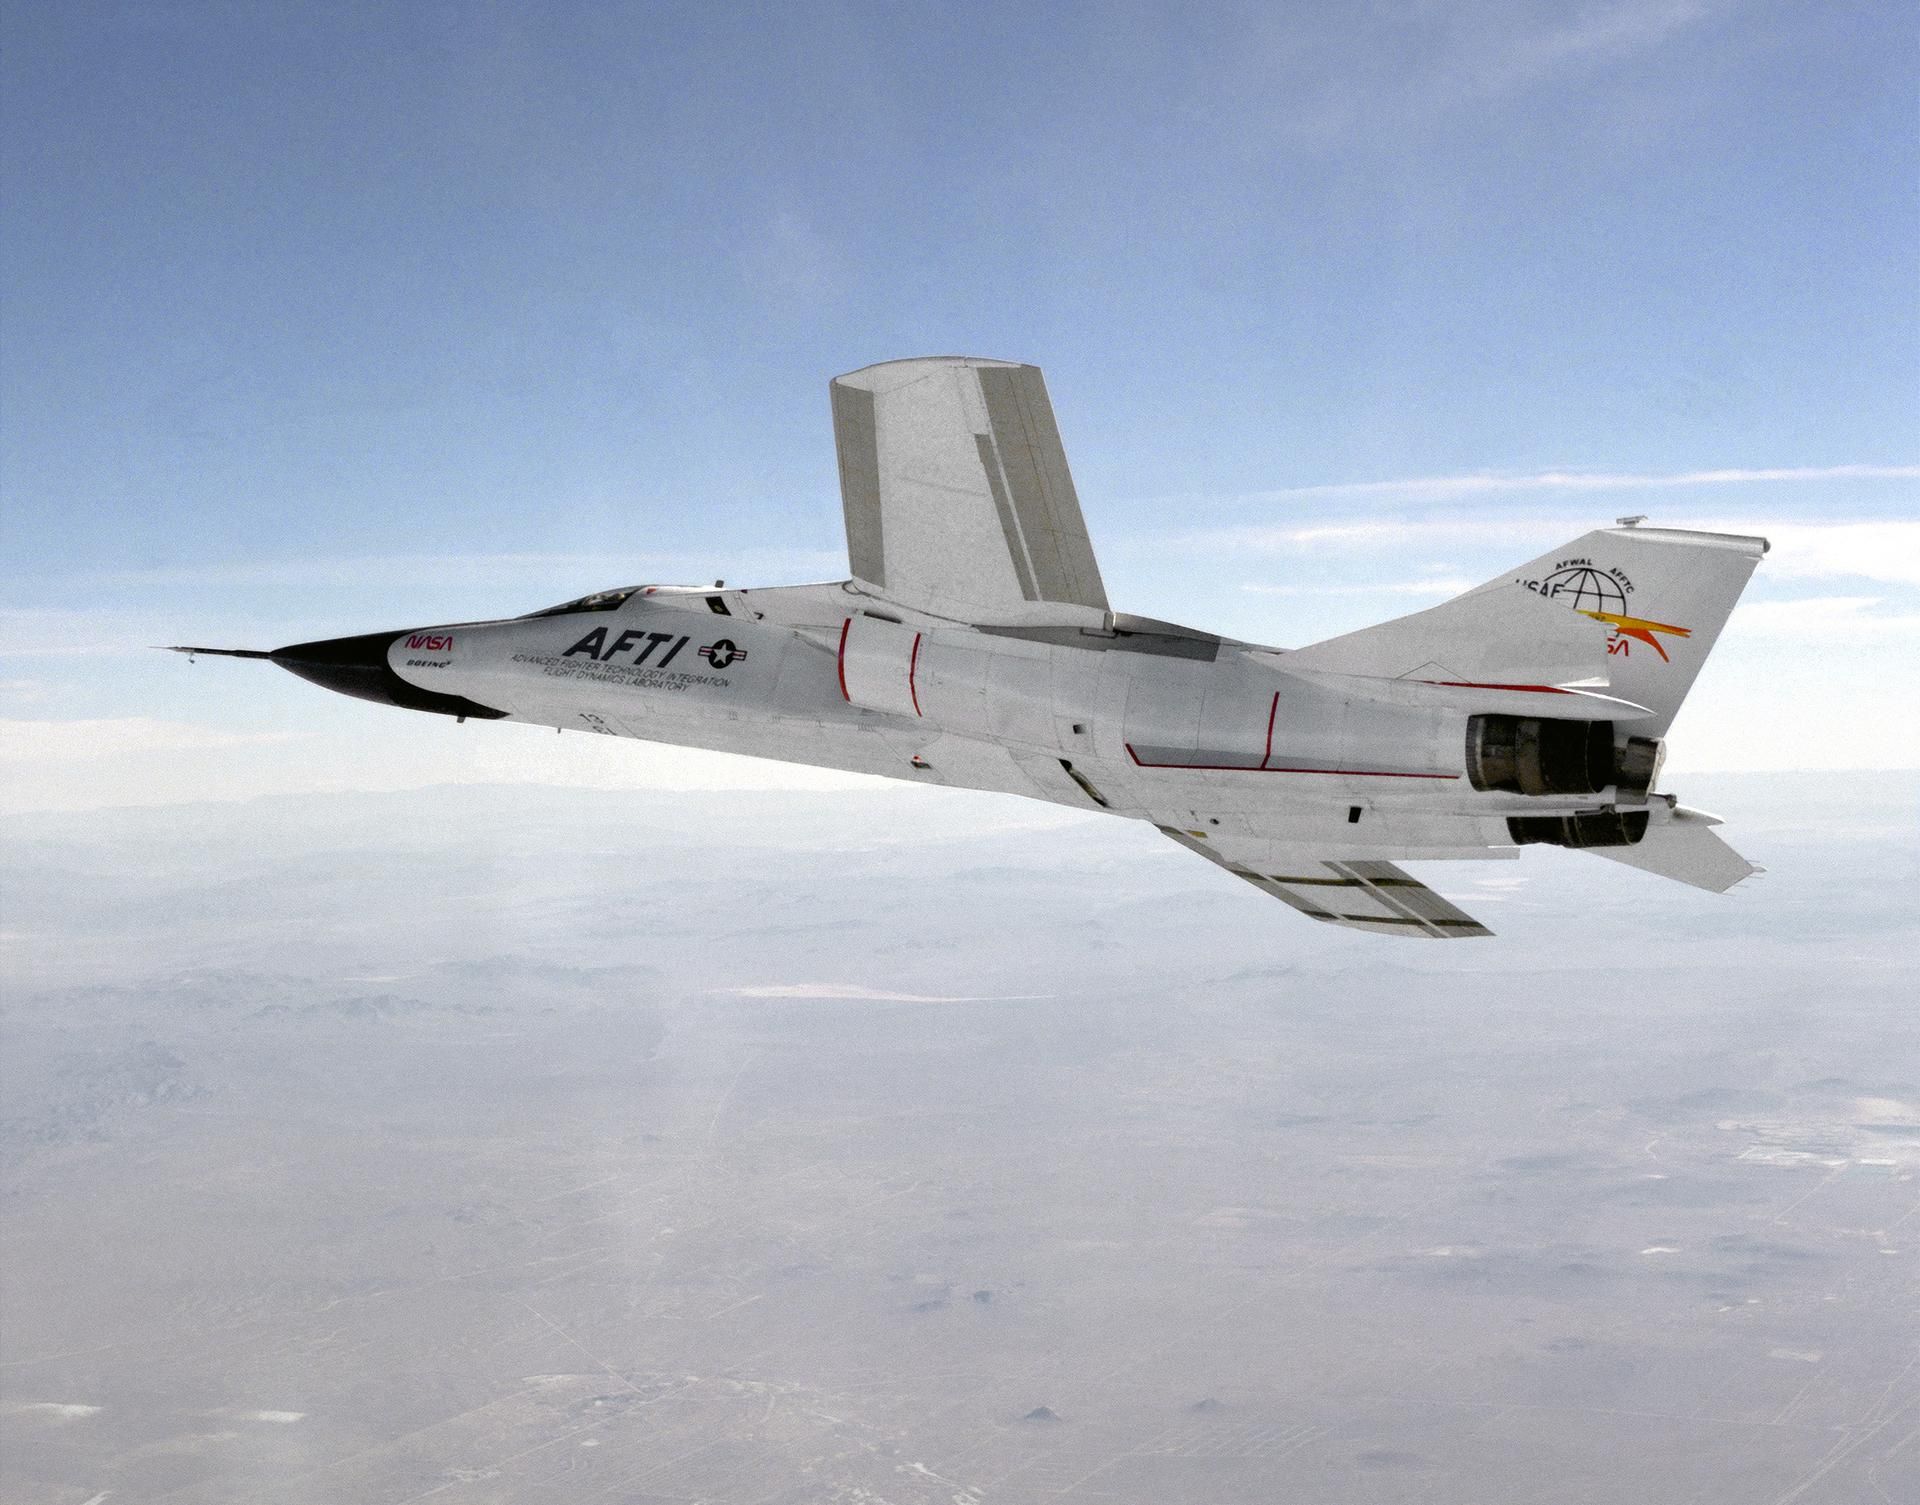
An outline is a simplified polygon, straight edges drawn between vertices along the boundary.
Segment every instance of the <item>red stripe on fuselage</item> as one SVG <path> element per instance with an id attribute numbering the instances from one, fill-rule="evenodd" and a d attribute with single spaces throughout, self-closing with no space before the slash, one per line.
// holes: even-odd
<path id="1" fill-rule="evenodd" d="M 1461 776 L 1449 773 L 1394 771 L 1387 770 L 1325 769 L 1262 765 L 1219 765 L 1176 763 L 1150 763 L 1141 759 L 1131 743 L 1126 744 L 1130 759 L 1139 768 L 1181 771 L 1268 772 L 1349 777 L 1385 777 L 1432 780 L 1454 780 Z"/>
<path id="2" fill-rule="evenodd" d="M 844 656 L 847 639 L 851 625 L 851 616 L 844 621 L 836 657 L 836 663 L 839 686 L 844 701 L 850 703 L 845 676 Z"/>
<path id="3" fill-rule="evenodd" d="M 912 702 L 917 716 L 923 716 L 918 699 L 916 679 L 918 654 L 920 650 L 922 634 L 917 632 L 915 638 L 910 658 L 909 685 Z"/>
<path id="4" fill-rule="evenodd" d="M 1519 692 L 1560 694 L 1571 694 L 1575 692 L 1561 687 L 1547 685 L 1449 681 L 1416 681 L 1440 687 L 1454 687 Z"/>

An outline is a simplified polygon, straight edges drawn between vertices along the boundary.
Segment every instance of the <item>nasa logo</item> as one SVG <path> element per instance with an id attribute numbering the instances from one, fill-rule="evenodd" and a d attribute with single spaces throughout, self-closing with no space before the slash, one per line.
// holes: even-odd
<path id="1" fill-rule="evenodd" d="M 723 670 L 736 661 L 744 660 L 748 655 L 746 650 L 738 648 L 731 640 L 723 638 L 698 650 L 699 656 L 706 660 L 714 670 Z"/>
<path id="2" fill-rule="evenodd" d="M 406 645 L 409 650 L 436 652 L 450 651 L 455 641 L 452 635 L 414 633 L 407 638 Z"/>
<path id="3" fill-rule="evenodd" d="M 1614 631 L 1606 647 L 1609 656 L 1630 657 L 1634 641 L 1650 646 L 1665 663 L 1671 658 L 1658 634 L 1687 639 L 1692 629 L 1628 615 L 1626 608 L 1634 587 L 1627 574 L 1616 566 L 1601 567 L 1586 557 L 1557 561 L 1554 568 L 1543 580 L 1519 580 L 1526 588 L 1606 624 Z"/>

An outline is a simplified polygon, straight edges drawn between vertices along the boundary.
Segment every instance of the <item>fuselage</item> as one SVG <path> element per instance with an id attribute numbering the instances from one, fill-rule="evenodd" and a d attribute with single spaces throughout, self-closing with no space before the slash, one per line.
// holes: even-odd
<path id="1" fill-rule="evenodd" d="M 275 659 L 323 685 L 423 709 L 723 751 L 930 783 L 1010 792 L 1154 822 L 1164 828 L 1305 843 L 1333 853 L 1393 850 L 1440 856 L 1508 855 L 1515 841 L 1508 817 L 1593 807 L 1613 792 L 1586 790 L 1559 799 L 1476 787 L 1469 768 L 1470 712 L 1448 705 L 1401 703 L 1286 670 L 1283 652 L 1167 624 L 1123 617 L 1106 627 L 975 626 L 910 615 L 836 584 L 753 591 L 654 586 L 609 592 L 529 617 L 439 626 L 345 640 L 369 660 L 349 685 L 321 643 L 281 651 Z M 378 694 L 369 673 L 391 686 Z"/>

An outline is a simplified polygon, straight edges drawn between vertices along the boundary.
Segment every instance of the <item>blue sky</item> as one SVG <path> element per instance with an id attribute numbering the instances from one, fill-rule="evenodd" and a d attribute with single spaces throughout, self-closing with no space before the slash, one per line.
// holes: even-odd
<path id="1" fill-rule="evenodd" d="M 141 646 L 186 638 L 269 645 L 324 633 L 507 613 L 637 578 L 777 581 L 844 573 L 825 385 L 836 372 L 900 355 L 966 351 L 1043 365 L 1116 604 L 1272 642 L 1301 642 L 1418 607 L 1621 513 L 1770 532 L 1777 545 L 1681 726 L 1675 759 L 1714 767 L 1910 765 L 1919 725 L 1878 690 L 1920 648 L 1920 111 L 1920 23 L 1910 5 L 1628 2 L 1240 6 L 348 7 L 5 5 L 0 460 L 9 581 L 0 622 L 0 748 L 41 800 L 171 796 L 181 790 L 552 773 L 549 743 L 520 763 L 427 721 L 324 697 L 284 675 L 158 658 Z M 689 777 L 686 764 L 627 747 L 621 779 Z"/>

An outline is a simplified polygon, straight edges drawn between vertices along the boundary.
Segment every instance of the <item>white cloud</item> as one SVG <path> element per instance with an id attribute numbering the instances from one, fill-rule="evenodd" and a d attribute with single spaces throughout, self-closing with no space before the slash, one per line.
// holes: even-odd
<path id="1" fill-rule="evenodd" d="M 1879 637 L 1920 634 L 1920 611 L 1880 611 L 1883 598 L 1859 596 L 1828 596 L 1744 603 L 1733 620 L 1744 635 L 1811 637 L 1837 637 L 1856 641 L 1869 634 Z"/>
<path id="2" fill-rule="evenodd" d="M 1542 85 L 1569 69 L 1599 61 L 1622 58 L 1665 42 L 1672 34 L 1703 19 L 1711 8 L 1699 0 L 1633 0 L 1629 3 L 1571 8 L 1554 5 L 1547 9 L 1548 23 L 1540 26 L 1514 25 L 1516 18 L 1502 9 L 1488 18 L 1493 24 L 1466 38 L 1439 90 L 1460 104 Z"/>
<path id="3" fill-rule="evenodd" d="M 0 720 L 0 759 L 9 762 L 66 762 L 158 753 L 280 743 L 295 740 L 295 734 L 278 732 L 236 732 L 195 724 L 136 717 L 130 718 L 62 720 Z"/>
<path id="4" fill-rule="evenodd" d="M 1575 6 L 1560 0 L 1403 0 L 1348 8 L 1352 19 L 1335 28 L 1316 27 L 1290 6 L 1247 7 L 1203 72 L 1205 92 L 1185 102 L 1188 110 L 1219 122 L 1238 151 L 1281 144 L 1335 146 L 1350 141 L 1402 137 L 1450 115 L 1586 77 L 1603 77 L 1664 46 L 1723 7 L 1712 0 L 1591 0 Z"/>
<path id="5" fill-rule="evenodd" d="M 1388 595 L 1445 598 L 1465 592 L 1480 582 L 1462 577 L 1437 577 L 1431 579 L 1400 581 L 1377 584 L 1288 584 L 1246 583 L 1240 589 L 1250 594 L 1287 596 L 1359 596 Z"/>
<path id="6" fill-rule="evenodd" d="M 107 608 L 92 610 L 53 608 L 0 608 L 0 657 L 67 657 L 119 651 L 137 644 L 138 623 L 130 614 Z"/>
<path id="7" fill-rule="evenodd" d="M 1670 473 L 1546 471 L 1517 474 L 1482 473 L 1291 486 L 1242 494 L 1226 500 L 1236 504 L 1311 501 L 1395 501 L 1412 504 L 1456 502 L 1485 497 L 1553 493 L 1609 493 L 1696 489 L 1748 485 L 1796 485 L 1865 480 L 1920 480 L 1920 465 L 1847 464 L 1821 467 L 1760 467 L 1700 469 Z"/>
<path id="8" fill-rule="evenodd" d="M 1763 567 L 1769 574 L 1799 578 L 1829 578 L 1844 575 L 1920 587 L 1920 521 L 1861 521 L 1822 523 L 1767 523 L 1760 527 L 1774 546 Z"/>
<path id="9" fill-rule="evenodd" d="M 305 792 L 392 791 L 448 784 L 521 784 L 599 789 L 812 790 L 872 787 L 870 776 L 616 738 L 555 734 L 551 729 L 504 723 L 455 727 L 447 718 L 422 716 L 315 695 L 313 714 L 298 731 L 248 731 L 146 718 L 46 721 L 0 719 L 0 811 L 13 813 L 232 800 Z"/>
<path id="10" fill-rule="evenodd" d="M 349 585 L 357 589 L 372 585 L 417 585 L 423 578 L 439 585 L 478 583 L 520 584 L 535 579 L 546 581 L 555 594 L 639 583 L 708 583 L 717 559 L 735 584 L 784 584 L 799 580 L 839 578 L 844 572 L 844 554 L 826 550 L 717 548 L 710 553 L 524 552 L 350 556 L 245 560 L 105 573 L 87 578 L 109 585 Z M 507 602 L 501 610 L 521 609 Z"/>
<path id="11" fill-rule="evenodd" d="M 1238 553 L 1322 555 L 1330 549 L 1385 551 L 1416 545 L 1428 556 L 1449 546 L 1460 553 L 1507 545 L 1513 561 L 1545 550 L 1567 537 L 1566 518 L 1512 515 L 1499 518 L 1395 520 L 1314 523 L 1286 526 L 1243 525 L 1200 530 L 1153 540 L 1150 546 L 1225 557 Z M 1811 579 L 1850 577 L 1906 585 L 1920 585 L 1920 520 L 1858 520 L 1827 522 L 1780 522 L 1752 517 L 1704 518 L 1688 525 L 1707 531 L 1766 536 L 1773 547 L 1762 566 L 1763 576 Z"/>

